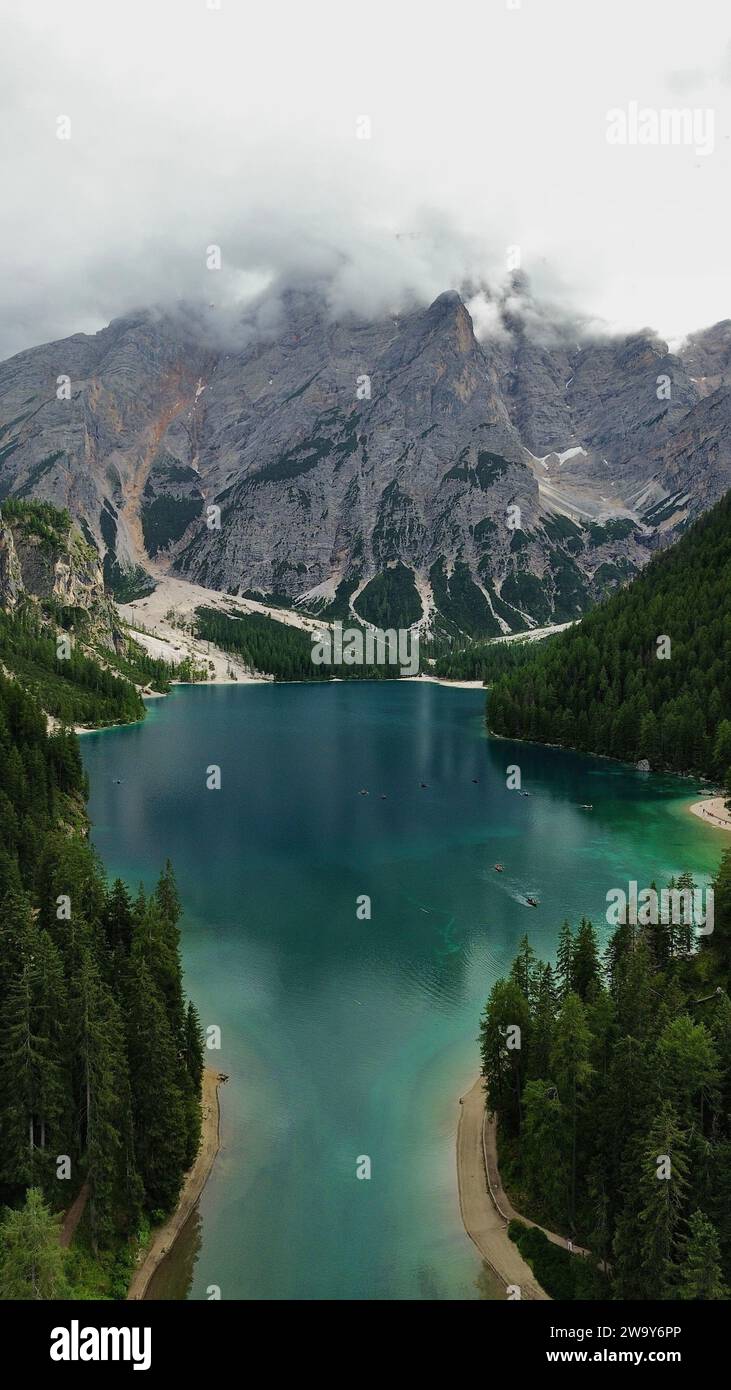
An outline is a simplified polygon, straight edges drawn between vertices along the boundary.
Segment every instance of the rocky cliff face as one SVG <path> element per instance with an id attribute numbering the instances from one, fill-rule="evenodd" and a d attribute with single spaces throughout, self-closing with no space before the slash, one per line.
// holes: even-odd
<path id="1" fill-rule="evenodd" d="M 20 565 L 16 551 L 12 530 L 0 519 L 0 607 L 10 612 L 15 609 L 23 591 L 23 584 Z"/>
<path id="2" fill-rule="evenodd" d="M 112 649 L 119 639 L 119 624 L 114 607 L 105 589 L 102 564 L 97 549 L 84 538 L 79 527 L 66 513 L 41 505 L 13 500 L 0 518 L 0 607 L 12 612 L 25 597 L 38 601 L 45 607 L 59 612 L 66 609 L 87 634 Z"/>
<path id="3" fill-rule="evenodd" d="M 694 335 L 677 355 L 650 332 L 612 340 L 572 342 L 565 327 L 538 334 L 507 309 L 494 339 L 478 343 L 469 313 L 458 294 L 444 293 L 429 308 L 378 322 L 332 321 L 317 294 L 286 293 L 268 327 L 223 348 L 183 317 L 142 314 L 117 321 L 93 337 L 81 335 L 20 354 L 0 366 L 0 495 L 46 498 L 68 508 L 103 555 L 109 580 L 153 557 L 193 580 L 227 591 L 271 594 L 342 618 L 355 612 L 376 621 L 428 621 L 437 630 L 492 634 L 570 618 L 630 576 L 731 485 L 731 323 Z"/>

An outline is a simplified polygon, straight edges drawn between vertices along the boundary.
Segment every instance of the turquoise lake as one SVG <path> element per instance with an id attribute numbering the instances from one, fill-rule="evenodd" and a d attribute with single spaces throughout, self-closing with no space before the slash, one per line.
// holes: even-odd
<path id="1" fill-rule="evenodd" d="M 501 1296 L 462 1229 L 457 1199 L 454 1148 L 459 1096 L 478 1074 L 478 1019 L 492 982 L 508 968 L 524 932 L 542 956 L 552 958 L 561 921 L 590 915 L 605 939 L 606 891 L 635 879 L 643 886 L 689 867 L 705 885 L 729 839 L 687 813 L 696 783 L 646 775 L 607 761 L 486 737 L 483 692 L 410 682 L 177 687 L 168 698 L 150 702 L 146 722 L 80 739 L 90 782 L 94 841 L 110 875 L 152 885 L 166 856 L 172 859 L 185 906 L 182 942 L 187 987 L 206 1025 L 219 1025 L 223 1044 L 207 1058 L 231 1078 L 221 1091 L 223 1147 L 197 1213 L 153 1283 L 153 1297 L 206 1299 L 214 1285 L 225 1299 L 472 1299 Z M 519 764 L 525 796 L 506 789 L 506 767 Z M 206 768 L 221 766 L 221 790 L 206 789 Z M 371 898 L 371 921 L 357 919 L 356 899 Z M 357 1159 L 371 1158 L 371 1180 L 356 1178 Z"/>

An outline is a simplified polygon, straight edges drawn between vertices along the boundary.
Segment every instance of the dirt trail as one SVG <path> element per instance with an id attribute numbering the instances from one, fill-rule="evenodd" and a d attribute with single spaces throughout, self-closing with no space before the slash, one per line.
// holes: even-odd
<path id="1" fill-rule="evenodd" d="M 570 1248 L 567 1238 L 551 1231 L 516 1211 L 502 1186 L 497 1160 L 497 1124 L 494 1116 L 484 1113 L 483 1135 L 484 1153 L 490 1192 L 494 1205 L 507 1221 L 517 1219 L 527 1226 L 542 1230 L 551 1242 L 565 1249 Z M 579 1255 L 589 1255 L 590 1251 L 574 1242 L 572 1246 L 572 1252 Z"/>
<path id="2" fill-rule="evenodd" d="M 507 1222 L 499 1213 L 488 1192 L 483 1144 L 484 1095 L 482 1079 L 480 1078 L 461 1099 L 457 1138 L 457 1166 L 460 1208 L 465 1229 L 483 1258 L 506 1286 L 519 1286 L 522 1300 L 547 1300 L 548 1296 L 538 1283 L 530 1268 L 507 1233 Z"/>
<path id="3" fill-rule="evenodd" d="M 60 1244 L 62 1248 L 68 1248 L 72 1240 L 87 1203 L 90 1193 L 89 1185 L 84 1183 L 72 1205 L 66 1213 L 60 1231 Z"/>

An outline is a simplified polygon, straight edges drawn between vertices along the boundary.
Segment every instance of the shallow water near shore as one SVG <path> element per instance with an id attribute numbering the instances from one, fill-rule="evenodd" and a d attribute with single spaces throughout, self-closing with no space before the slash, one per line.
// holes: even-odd
<path id="1" fill-rule="evenodd" d="M 222 1047 L 206 1059 L 231 1077 L 221 1092 L 222 1148 L 196 1215 L 153 1280 L 151 1297 L 206 1299 L 214 1285 L 226 1299 L 472 1299 L 502 1296 L 463 1231 L 457 1198 L 454 1150 L 458 1100 L 477 1075 L 479 1015 L 493 981 L 507 969 L 524 932 L 542 956 L 552 959 L 561 922 L 590 915 L 605 939 L 606 892 L 636 879 L 642 886 L 690 868 L 705 886 L 728 839 L 686 811 L 697 783 L 647 775 L 604 760 L 485 737 L 483 692 L 425 683 L 355 683 L 174 688 L 169 698 L 152 702 L 144 724 L 89 735 L 80 742 L 90 781 L 93 837 L 109 874 L 151 886 L 166 856 L 172 859 L 185 906 L 182 943 L 187 984 L 205 1024 L 222 1028 Z M 506 789 L 506 766 L 519 764 L 527 797 Z M 206 768 L 221 766 L 222 790 L 206 790 Z M 358 920 L 355 907 L 362 894 L 371 897 L 371 920 Z M 371 1180 L 355 1177 L 360 1157 L 371 1159 Z"/>

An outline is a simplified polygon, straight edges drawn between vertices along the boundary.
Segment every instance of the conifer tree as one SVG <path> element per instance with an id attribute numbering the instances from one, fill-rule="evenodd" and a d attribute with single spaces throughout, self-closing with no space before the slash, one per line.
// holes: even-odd
<path id="1" fill-rule="evenodd" d="M 689 1233 L 683 1244 L 680 1287 L 677 1294 L 681 1300 L 726 1300 L 729 1295 L 722 1276 L 718 1235 L 712 1224 L 702 1212 L 697 1209 L 689 1219 Z"/>
<path id="2" fill-rule="evenodd" d="M 552 1074 L 558 1087 L 559 1097 L 568 1120 L 569 1146 L 568 1218 L 570 1226 L 574 1229 L 576 1214 L 577 1141 L 578 1135 L 579 1110 L 585 1097 L 593 1071 L 590 1061 L 591 1037 L 587 1024 L 584 1007 L 578 995 L 568 994 L 564 1000 L 556 1023 L 551 1061 Z"/>
<path id="3" fill-rule="evenodd" d="M 547 1078 L 550 1073 L 550 1060 L 558 1003 L 553 970 L 550 964 L 543 966 L 539 964 L 537 985 L 533 1018 L 530 1037 L 530 1051 L 528 1061 L 528 1071 L 532 1078 Z"/>
<path id="4" fill-rule="evenodd" d="M 612 977 L 612 989 L 619 1035 L 640 1038 L 647 1036 L 652 1027 L 657 1001 L 657 997 L 650 954 L 644 939 L 640 937 L 635 939 L 634 946 L 618 958 Z"/>
<path id="5" fill-rule="evenodd" d="M 185 1064 L 195 1094 L 200 1096 L 204 1064 L 204 1037 L 198 1013 L 193 1002 L 189 1000 L 186 1015 L 185 1042 Z"/>
<path id="6" fill-rule="evenodd" d="M 59 1243 L 60 1217 L 53 1216 L 44 1201 L 40 1189 L 32 1187 L 27 1190 L 24 1206 L 17 1210 L 7 1210 L 0 1224 L 0 1300 L 47 1300 L 67 1297 L 68 1293 L 64 1270 L 64 1253 Z"/>
<path id="7" fill-rule="evenodd" d="M 134 921 L 131 901 L 128 889 L 120 879 L 116 879 L 106 899 L 104 915 L 104 925 L 107 942 L 111 951 L 120 951 L 127 956 L 131 950 Z"/>
<path id="8" fill-rule="evenodd" d="M 636 1239 L 643 1272 L 648 1288 L 656 1287 L 660 1297 L 675 1297 L 678 1257 L 683 1215 L 687 1199 L 688 1173 L 687 1137 L 679 1126 L 677 1114 L 671 1101 L 667 1100 L 662 1103 L 651 1127 L 641 1154 L 641 1170 L 637 1177 L 642 1196 Z"/>
<path id="9" fill-rule="evenodd" d="M 521 1095 L 524 1070 L 523 1061 L 523 1044 L 527 1041 L 530 1022 L 529 1004 L 517 984 L 511 980 L 497 982 L 491 993 L 481 1021 L 480 1042 L 483 1075 L 487 1081 L 488 1108 L 497 1113 L 500 1122 L 506 1124 L 509 1130 L 519 1130 L 521 1121 Z"/>
<path id="10" fill-rule="evenodd" d="M 182 911 L 182 907 L 171 862 L 168 858 L 154 891 L 154 896 L 164 919 L 171 929 L 175 928 L 180 919 Z M 171 939 L 177 947 L 179 937 L 171 935 Z"/>
<path id="11" fill-rule="evenodd" d="M 681 1124 L 687 1129 L 696 1121 L 703 1131 L 704 1123 L 719 1105 L 720 1067 L 712 1036 L 702 1023 L 695 1023 L 686 1013 L 673 1019 L 666 1025 L 657 1041 L 655 1061 L 659 1097 L 673 1102 Z"/>
<path id="12" fill-rule="evenodd" d="M 715 961 L 720 975 L 726 981 L 731 975 L 731 848 L 725 850 L 719 869 L 713 884 L 714 894 L 714 929 L 712 933 L 702 938 L 701 950 L 710 954 Z"/>
<path id="13" fill-rule="evenodd" d="M 731 1118 L 731 1000 L 725 991 L 720 990 L 716 997 L 710 1018 L 707 1025 L 715 1046 L 720 1068 L 719 1075 L 720 1095 L 718 1109 L 720 1115 L 726 1117 L 727 1124 Z"/>
<path id="14" fill-rule="evenodd" d="M 545 1213 L 559 1225 L 564 1223 L 566 1212 L 566 1189 L 563 1166 L 564 1151 L 565 1115 L 555 1085 L 543 1080 L 527 1082 L 524 1092 L 524 1120 L 521 1135 L 521 1152 L 522 1168 L 532 1193 Z"/>
<path id="15" fill-rule="evenodd" d="M 536 954 L 529 942 L 528 936 L 524 935 L 519 945 L 518 953 L 511 968 L 510 977 L 517 985 L 529 1003 L 533 1002 L 537 981 L 537 959 Z"/>
<path id="16" fill-rule="evenodd" d="M 143 958 L 132 959 L 127 979 L 125 1010 L 125 1021 L 133 1111 L 136 1161 L 144 1187 L 148 1210 L 169 1211 L 177 1198 L 186 1164 L 185 1098 L 175 1044 L 164 1005 L 156 989 L 152 975 Z"/>
<path id="17" fill-rule="evenodd" d="M 75 988 L 76 1054 L 80 1064 L 81 1083 L 77 1124 L 81 1151 L 91 1192 L 89 1207 L 92 1238 L 95 1246 L 109 1238 L 123 1202 L 128 1197 L 134 1168 L 131 1118 L 129 1112 L 129 1086 L 122 1028 L 118 1006 L 101 977 L 90 951 L 83 952 Z"/>
<path id="18" fill-rule="evenodd" d="M 0 1017 L 0 1029 L 4 1040 L 0 1070 L 0 1117 L 3 1139 L 0 1171 L 5 1181 L 14 1185 L 32 1185 L 43 1181 L 46 1168 L 44 1152 L 48 1138 L 53 1132 L 59 1138 L 66 1099 L 62 1072 L 60 1011 L 63 1006 L 64 990 L 60 962 L 46 934 L 39 929 L 27 904 L 20 927 L 18 967 L 6 989 Z"/>
<path id="19" fill-rule="evenodd" d="M 147 902 L 142 922 L 134 926 L 132 953 L 133 957 L 144 962 L 151 976 L 158 994 L 164 1006 L 175 1043 L 176 1052 L 182 1057 L 185 1041 L 185 1013 L 182 985 L 182 973 L 179 950 L 179 932 L 177 926 L 164 915 L 157 894 L 153 894 Z"/>
<path id="20" fill-rule="evenodd" d="M 587 918 L 582 918 L 572 953 L 571 964 L 571 989 L 585 1002 L 591 1002 L 599 988 L 601 980 L 596 935 L 592 924 Z"/>
<path id="21" fill-rule="evenodd" d="M 68 993 L 60 955 L 47 932 L 40 930 L 37 934 L 37 974 L 38 986 L 35 1004 L 39 1041 L 43 1056 L 43 1064 L 38 1075 L 37 1106 L 37 1146 L 42 1156 L 43 1187 L 47 1195 L 59 1197 L 55 1174 L 55 1158 L 60 1152 L 69 1153 L 73 1115 L 72 1082 L 72 1060 L 70 1052 Z"/>
<path id="22" fill-rule="evenodd" d="M 575 944 L 573 934 L 568 921 L 564 921 L 560 930 L 558 941 L 555 976 L 560 1000 L 563 1001 L 572 988 L 573 968 L 573 961 Z"/>

